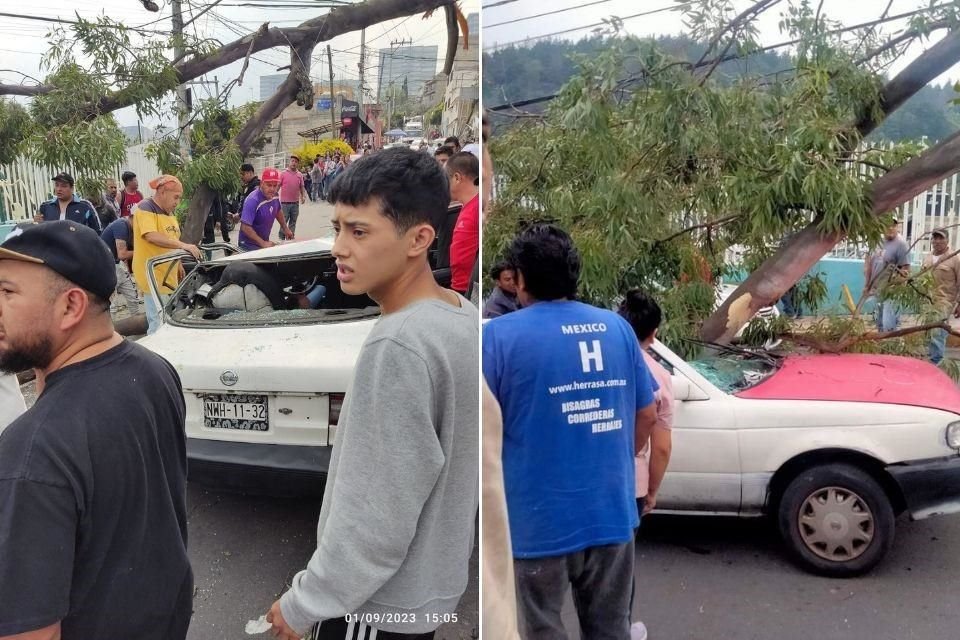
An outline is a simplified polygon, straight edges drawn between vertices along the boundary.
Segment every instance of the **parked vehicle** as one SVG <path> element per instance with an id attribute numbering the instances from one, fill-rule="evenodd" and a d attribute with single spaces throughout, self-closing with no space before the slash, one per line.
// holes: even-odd
<path id="1" fill-rule="evenodd" d="M 369 297 L 347 295 L 340 289 L 330 238 L 283 243 L 274 247 L 207 260 L 193 266 L 163 308 L 164 321 L 159 330 L 139 342 L 172 363 L 181 377 L 186 405 L 187 450 L 190 479 L 273 494 L 321 492 L 343 401 L 361 346 L 379 315 L 379 308 Z M 449 287 L 449 242 L 460 208 L 449 209 L 429 256 L 436 280 Z M 150 267 L 172 268 L 188 254 L 177 251 L 151 260 Z M 152 268 L 147 267 L 155 292 L 157 288 Z M 237 251 L 228 245 L 214 245 L 218 250 Z"/>
<path id="2" fill-rule="evenodd" d="M 827 576 L 844 577 L 866 573 L 880 562 L 894 543 L 895 517 L 906 512 L 914 520 L 960 511 L 960 390 L 944 373 L 928 362 L 896 356 L 854 354 L 777 357 L 730 347 L 688 362 L 659 342 L 652 350 L 672 375 L 676 401 L 672 459 L 657 499 L 657 512 L 751 517 L 767 515 L 775 519 L 791 555 L 804 569 Z"/>

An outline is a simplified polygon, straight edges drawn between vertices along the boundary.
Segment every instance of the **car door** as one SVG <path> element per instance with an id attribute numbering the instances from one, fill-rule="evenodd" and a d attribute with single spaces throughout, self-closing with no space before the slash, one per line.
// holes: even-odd
<path id="1" fill-rule="evenodd" d="M 739 513 L 741 501 L 741 483 L 739 441 L 732 398 L 711 384 L 678 356 L 661 343 L 656 342 L 652 350 L 655 358 L 671 373 L 675 399 L 671 457 L 665 477 L 657 497 L 657 512 L 690 512 L 734 515 Z"/>

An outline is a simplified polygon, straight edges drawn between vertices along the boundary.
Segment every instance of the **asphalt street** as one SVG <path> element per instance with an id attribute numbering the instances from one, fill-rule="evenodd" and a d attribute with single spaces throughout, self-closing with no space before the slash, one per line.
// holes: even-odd
<path id="1" fill-rule="evenodd" d="M 768 521 L 684 516 L 652 516 L 643 520 L 637 551 L 635 616 L 647 625 L 650 640 L 957 640 L 960 630 L 960 514 L 916 522 L 900 517 L 893 549 L 882 564 L 868 576 L 844 580 L 823 578 L 803 572 L 788 561 L 775 529 Z M 579 638 L 572 600 L 568 597 L 563 618 L 572 638 Z"/>
<path id="2" fill-rule="evenodd" d="M 212 490 L 191 483 L 188 488 L 188 521 L 189 551 L 195 576 L 194 612 L 187 640 L 237 640 L 245 637 L 244 628 L 247 622 L 264 614 L 278 597 L 287 590 L 294 575 L 305 567 L 316 545 L 316 528 L 320 507 L 320 500 L 277 499 Z M 470 584 L 458 607 L 458 622 L 442 625 L 436 637 L 441 640 L 472 640 L 478 636 L 478 556 L 476 545 L 470 566 Z M 270 634 L 255 637 L 270 638 Z"/>

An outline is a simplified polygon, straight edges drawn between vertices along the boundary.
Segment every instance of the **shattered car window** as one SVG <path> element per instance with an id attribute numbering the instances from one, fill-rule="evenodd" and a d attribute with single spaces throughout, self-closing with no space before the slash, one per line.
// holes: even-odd
<path id="1" fill-rule="evenodd" d="M 167 304 L 166 311 L 171 324 L 196 327 L 245 327 L 291 325 L 349 321 L 375 317 L 380 314 L 376 303 L 367 296 L 348 295 L 341 289 L 334 260 L 329 254 L 310 255 L 246 261 L 214 261 L 201 264 L 188 275 Z"/>
<path id="2" fill-rule="evenodd" d="M 705 356 L 688 362 L 692 367 L 714 385 L 726 393 L 735 393 L 754 386 L 767 378 L 776 371 L 776 367 L 769 362 L 761 359 L 742 358 L 732 355 L 726 354 L 714 356 Z"/>

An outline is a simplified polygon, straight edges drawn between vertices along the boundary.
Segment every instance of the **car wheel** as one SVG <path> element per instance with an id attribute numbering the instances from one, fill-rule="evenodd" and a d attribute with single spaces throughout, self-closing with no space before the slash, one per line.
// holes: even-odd
<path id="1" fill-rule="evenodd" d="M 788 485 L 780 501 L 778 519 L 781 534 L 795 560 L 806 570 L 829 577 L 850 577 L 868 572 L 879 563 L 893 545 L 895 518 L 890 500 L 878 482 L 863 470 L 852 465 L 837 464 L 813 467 L 798 474 Z"/>

